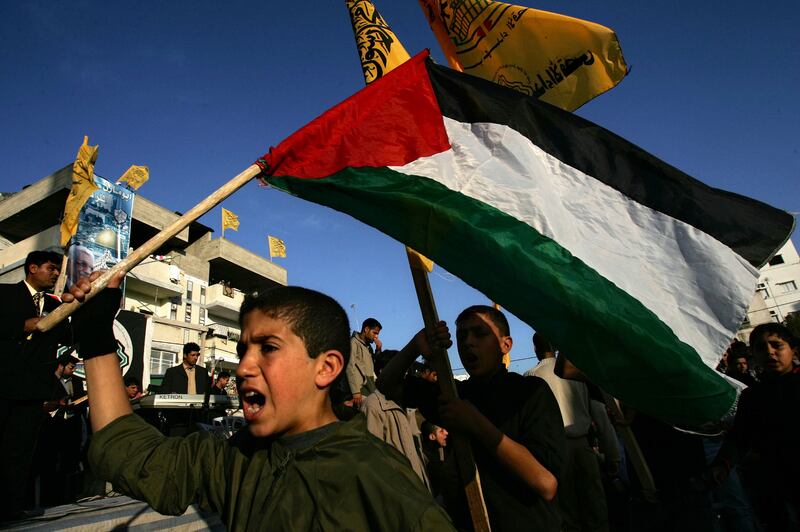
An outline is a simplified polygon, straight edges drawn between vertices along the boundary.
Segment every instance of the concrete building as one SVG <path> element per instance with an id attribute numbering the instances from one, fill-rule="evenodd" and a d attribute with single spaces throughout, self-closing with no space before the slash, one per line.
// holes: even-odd
<path id="1" fill-rule="evenodd" d="M 148 315 L 152 322 L 152 336 L 149 353 L 144 353 L 144 385 L 159 384 L 164 371 L 181 360 L 181 349 L 184 343 L 194 341 L 201 345 L 201 364 L 213 357 L 219 361 L 218 366 L 234 369 L 237 365 L 236 346 L 240 333 L 237 321 L 239 308 L 246 292 L 287 283 L 287 273 L 285 269 L 227 240 L 213 237 L 211 228 L 195 222 L 181 232 L 130 272 L 126 279 L 124 309 Z M 60 223 L 66 199 L 71 187 L 71 164 L 17 192 L 0 194 L 0 283 L 18 282 L 24 278 L 24 260 L 29 251 L 59 247 Z M 135 249 L 176 220 L 179 215 L 137 194 L 133 207 L 131 234 L 131 247 Z"/>
<path id="2" fill-rule="evenodd" d="M 747 317 L 736 336 L 741 340 L 747 342 L 751 331 L 757 325 L 771 321 L 783 322 L 788 314 L 800 311 L 800 258 L 794 245 L 790 239 L 769 262 L 761 270 L 753 300 L 747 312 Z"/>

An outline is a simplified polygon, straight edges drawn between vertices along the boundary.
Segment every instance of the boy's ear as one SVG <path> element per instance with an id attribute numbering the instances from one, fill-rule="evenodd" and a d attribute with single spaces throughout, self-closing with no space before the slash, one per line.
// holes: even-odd
<path id="1" fill-rule="evenodd" d="M 315 379 L 315 384 L 320 388 L 325 388 L 329 387 L 344 369 L 344 356 L 337 350 L 328 350 L 317 356 L 317 371 Z"/>
<path id="2" fill-rule="evenodd" d="M 500 339 L 500 345 L 501 351 L 504 355 L 510 352 L 513 345 L 513 340 L 511 336 L 501 336 Z"/>

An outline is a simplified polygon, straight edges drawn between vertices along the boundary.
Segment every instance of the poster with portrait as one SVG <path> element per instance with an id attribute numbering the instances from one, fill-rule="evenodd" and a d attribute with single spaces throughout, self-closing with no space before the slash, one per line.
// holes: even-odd
<path id="1" fill-rule="evenodd" d="M 98 270 L 110 268 L 126 257 L 129 248 L 133 203 L 135 194 L 123 186 L 115 184 L 95 174 L 94 179 L 99 189 L 95 191 L 80 211 L 77 232 L 73 238 L 67 252 L 68 256 L 66 287 L 67 291 L 77 279 Z"/>

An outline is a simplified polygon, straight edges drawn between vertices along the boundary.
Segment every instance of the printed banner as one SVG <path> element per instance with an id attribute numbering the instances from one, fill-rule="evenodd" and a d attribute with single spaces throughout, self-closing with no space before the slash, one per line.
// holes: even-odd
<path id="1" fill-rule="evenodd" d="M 95 175 L 94 180 L 98 188 L 81 209 L 78 219 L 78 229 L 68 250 L 68 258 L 66 290 L 80 277 L 87 276 L 96 270 L 106 269 L 110 268 L 127 256 L 129 246 L 134 193 L 123 186 L 114 184 L 105 179 Z"/>

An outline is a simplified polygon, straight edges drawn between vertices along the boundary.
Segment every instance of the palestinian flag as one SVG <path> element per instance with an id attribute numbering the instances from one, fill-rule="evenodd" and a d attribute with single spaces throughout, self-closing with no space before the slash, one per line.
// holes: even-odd
<path id="1" fill-rule="evenodd" d="M 490 82 L 437 66 L 423 52 L 317 118 L 259 159 L 267 184 L 302 198 L 345 212 L 426 255 L 544 334 L 598 385 L 636 408 L 672 423 L 697 424 L 718 419 L 728 412 L 737 394 L 713 369 L 743 319 L 754 292 L 758 269 L 787 239 L 793 228 L 793 217 L 757 201 L 706 186 L 606 130 L 579 117 Z"/>

